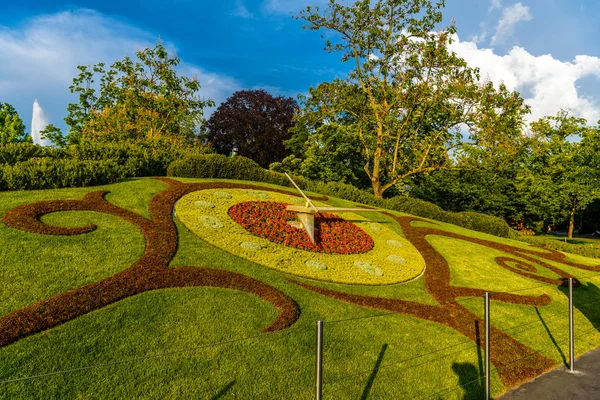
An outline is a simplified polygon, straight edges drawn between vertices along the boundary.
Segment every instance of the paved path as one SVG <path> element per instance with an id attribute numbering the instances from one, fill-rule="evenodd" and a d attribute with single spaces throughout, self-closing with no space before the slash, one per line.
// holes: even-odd
<path id="1" fill-rule="evenodd" d="M 592 399 L 596 400 L 600 399 L 600 347 L 586 353 L 575 360 L 575 373 L 571 373 L 564 365 L 562 365 L 551 371 L 538 377 L 532 381 L 524 384 L 500 397 L 501 400 L 561 400 L 572 399 L 583 400 Z"/>

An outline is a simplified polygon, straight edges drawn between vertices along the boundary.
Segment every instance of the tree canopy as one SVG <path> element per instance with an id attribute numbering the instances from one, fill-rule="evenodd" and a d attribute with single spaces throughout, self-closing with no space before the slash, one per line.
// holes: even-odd
<path id="1" fill-rule="evenodd" d="M 263 90 L 243 90 L 236 92 L 217 108 L 207 122 L 208 134 L 208 141 L 216 152 L 227 155 L 235 149 L 239 155 L 251 158 L 260 165 L 266 168 L 272 163 L 281 160 L 289 154 L 283 142 L 291 137 L 289 130 L 293 125 L 293 118 L 299 107 L 293 98 L 280 96 L 276 97 Z"/>
<path id="2" fill-rule="evenodd" d="M 557 115 L 543 118 L 531 123 L 531 128 L 534 135 L 530 152 L 528 166 L 520 180 L 521 192 L 526 199 L 526 208 L 538 214 L 541 219 L 553 218 L 558 220 L 569 219 L 568 238 L 573 237 L 575 214 L 589 205 L 600 193 L 597 164 L 597 150 L 600 146 L 600 137 L 595 130 L 588 126 L 585 119 L 569 116 L 567 111 L 560 111 Z"/>
<path id="3" fill-rule="evenodd" d="M 15 109 L 11 104 L 0 102 L 0 144 L 4 144 L 18 142 L 29 141 L 31 140 L 30 136 L 25 134 L 25 125 Z"/>
<path id="4" fill-rule="evenodd" d="M 70 91 L 79 95 L 79 101 L 68 105 L 65 121 L 69 128 L 67 135 L 62 144 L 77 143 L 84 140 L 97 141 L 157 141 L 191 143 L 198 140 L 203 121 L 203 108 L 215 104 L 210 100 L 201 99 L 198 95 L 200 84 L 196 78 L 189 78 L 183 75 L 176 69 L 181 60 L 176 56 L 170 55 L 163 45 L 159 43 L 152 48 L 146 48 L 136 51 L 136 60 L 127 56 L 115 62 L 108 69 L 103 62 L 90 66 L 79 66 L 79 75 L 73 79 Z M 43 132 L 60 145 L 60 132 L 52 126 Z"/>
<path id="5" fill-rule="evenodd" d="M 352 63 L 352 69 L 346 79 L 322 84 L 311 90 L 304 114 L 306 118 L 326 121 L 330 124 L 350 124 L 359 137 L 363 159 L 363 167 L 370 181 L 375 195 L 381 197 L 385 191 L 411 176 L 447 167 L 452 153 L 468 139 L 472 142 L 482 140 L 492 133 L 488 127 L 492 124 L 508 127 L 521 124 L 527 109 L 518 93 L 508 91 L 503 85 L 497 89 L 489 82 L 480 83 L 478 70 L 469 67 L 465 61 L 448 48 L 456 31 L 453 25 L 437 31 L 442 19 L 443 1 L 434 5 L 431 1 L 395 0 L 359 0 L 349 5 L 331 0 L 326 8 L 308 7 L 298 15 L 308 29 L 328 31 L 324 49 L 330 52 L 340 52 L 342 61 Z"/>

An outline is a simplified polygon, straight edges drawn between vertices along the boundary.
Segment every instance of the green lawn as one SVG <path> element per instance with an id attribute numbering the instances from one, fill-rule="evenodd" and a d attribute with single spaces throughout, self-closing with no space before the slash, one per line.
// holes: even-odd
<path id="1" fill-rule="evenodd" d="M 302 313 L 292 328 L 268 334 L 260 334 L 277 316 L 276 308 L 259 298 L 240 291 L 205 287 L 156 290 L 130 297 L 4 347 L 0 348 L 0 382 L 107 363 L 101 367 L 7 383 L 0 383 L 0 398 L 12 399 L 233 398 L 312 398 L 314 383 L 315 320 L 325 320 L 324 391 L 326 398 L 354 399 L 365 398 L 432 398 L 473 399 L 481 397 L 482 351 L 477 344 L 450 327 L 422 319 L 361 307 L 316 294 L 286 280 L 287 276 L 207 244 L 176 220 L 179 238 L 178 250 L 170 266 L 202 266 L 239 272 L 273 286 L 295 300 Z M 144 252 L 144 236 L 137 228 L 114 216 L 90 212 L 71 211 L 45 215 L 42 222 L 63 226 L 98 225 L 97 231 L 77 236 L 47 236 L 10 229 L 0 222 L 0 314 L 5 314 L 49 297 L 105 278 L 128 268 Z M 519 290 L 519 294 L 551 296 L 550 305 L 534 307 L 492 301 L 493 325 L 560 365 L 568 359 L 568 322 L 566 290 L 510 272 L 493 262 L 502 251 L 444 236 L 430 235 L 426 240 L 449 262 L 452 285 L 498 291 Z M 147 178 L 130 180 L 104 187 L 0 193 L 0 215 L 21 204 L 54 199 L 79 199 L 92 190 L 111 190 L 106 200 L 149 218 L 148 201 L 167 187 L 164 183 Z M 600 309 L 594 306 L 600 299 L 600 277 L 584 278 L 598 274 L 562 264 L 559 268 L 580 278 L 585 286 L 576 290 L 576 351 L 578 355 L 600 344 L 600 335 L 594 326 L 600 323 Z M 307 283 L 347 293 L 406 300 L 435 305 L 421 277 L 407 283 L 381 286 L 341 285 L 300 279 Z M 527 244 L 471 231 L 447 224 L 438 224 L 439 229 L 527 249 Z M 389 216 L 371 213 L 361 214 L 404 235 L 398 223 Z M 483 316 L 482 298 L 463 298 L 458 301 L 478 316 Z M 500 394 L 506 390 L 495 371 L 492 381 L 493 393 Z M 571 256 L 567 259 L 591 266 L 600 262 L 580 256 Z M 326 203 L 337 206 L 354 205 L 346 201 L 332 198 Z M 539 276 L 554 277 L 552 271 L 538 270 Z M 435 226 L 416 221 L 413 225 Z"/>

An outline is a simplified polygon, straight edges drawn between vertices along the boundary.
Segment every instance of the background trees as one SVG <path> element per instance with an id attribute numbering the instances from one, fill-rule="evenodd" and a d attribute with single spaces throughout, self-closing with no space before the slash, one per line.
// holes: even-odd
<path id="1" fill-rule="evenodd" d="M 327 85 L 320 85 L 310 93 L 315 107 L 307 112 L 331 118 L 333 114 L 354 116 L 351 123 L 361 142 L 364 169 L 370 180 L 375 195 L 380 198 L 385 191 L 402 180 L 417 174 L 433 171 L 447 166 L 452 152 L 462 144 L 465 134 L 464 129 L 471 129 L 471 139 L 490 133 L 484 123 L 490 119 L 519 122 L 526 110 L 518 93 L 511 93 L 503 86 L 496 90 L 492 84 L 478 84 L 478 71 L 469 67 L 466 62 L 448 49 L 455 31 L 454 26 L 435 32 L 442 19 L 443 2 L 434 5 L 429 1 L 389 0 L 359 0 L 349 6 L 332 0 L 323 12 L 317 7 L 307 7 L 298 17 L 306 22 L 306 27 L 313 30 L 324 29 L 331 34 L 326 41 L 326 51 L 342 52 L 341 60 L 350 62 L 353 66 L 347 78 Z M 511 125 L 503 121 L 501 125 Z"/>
<path id="2" fill-rule="evenodd" d="M 136 52 L 136 61 L 127 56 L 107 67 L 102 62 L 92 66 L 78 66 L 80 73 L 74 80 L 70 88 L 71 92 L 79 95 L 79 101 L 68 105 L 68 114 L 65 120 L 69 130 L 65 138 L 61 139 L 62 134 L 55 126 L 49 126 L 43 133 L 57 144 L 72 144 L 87 140 L 92 141 L 142 141 L 165 142 L 189 144 L 197 141 L 203 121 L 203 108 L 215 104 L 210 100 L 203 100 L 198 95 L 200 84 L 196 78 L 189 78 L 180 74 L 176 69 L 181 60 L 177 57 L 169 54 L 163 45 L 159 43 L 152 48 L 145 48 Z"/>
<path id="3" fill-rule="evenodd" d="M 585 119 L 569 116 L 566 111 L 561 111 L 555 116 L 545 117 L 530 124 L 534 137 L 531 144 L 528 166 L 519 182 L 521 191 L 526 200 L 526 208 L 535 212 L 543 219 L 553 218 L 560 221 L 568 218 L 568 238 L 572 237 L 575 226 L 575 214 L 586 207 L 599 196 L 598 161 L 599 138 L 597 131 L 588 126 Z"/>
<path id="4" fill-rule="evenodd" d="M 0 102 L 0 144 L 4 144 L 31 140 L 30 136 L 25 134 L 25 126 L 22 120 L 12 105 Z"/>
<path id="5" fill-rule="evenodd" d="M 208 141 L 216 152 L 223 154 L 229 154 L 235 148 L 238 154 L 252 159 L 265 168 L 275 161 L 280 161 L 290 153 L 282 143 L 291 137 L 289 130 L 293 125 L 293 118 L 298 109 L 296 101 L 292 98 L 280 96 L 275 97 L 263 90 L 242 90 L 235 93 L 219 106 L 207 122 L 208 134 Z"/>

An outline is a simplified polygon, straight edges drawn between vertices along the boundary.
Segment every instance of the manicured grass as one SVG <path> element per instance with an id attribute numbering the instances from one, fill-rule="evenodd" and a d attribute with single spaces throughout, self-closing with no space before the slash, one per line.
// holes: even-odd
<path id="1" fill-rule="evenodd" d="M 452 388 L 457 389 L 432 398 L 478 398 L 482 392 L 481 382 L 476 381 L 482 374 L 482 349 L 454 329 L 430 321 L 356 306 L 310 292 L 286 280 L 291 276 L 257 264 L 201 240 L 176 219 L 180 245 L 170 266 L 202 266 L 242 273 L 277 288 L 295 300 L 301 311 L 300 318 L 291 329 L 260 336 L 260 332 L 276 318 L 277 310 L 257 297 L 233 290 L 201 287 L 157 290 L 130 297 L 0 349 L 0 380 L 5 380 L 183 350 L 173 354 L 19 382 L 0 384 L 0 398 L 93 398 L 110 399 L 133 398 L 313 398 L 315 334 L 314 321 L 325 319 L 325 397 L 346 399 L 369 398 L 420 398 Z M 44 222 L 64 226 L 99 225 L 95 232 L 69 237 L 46 236 L 17 231 L 0 224 L 0 297 L 0 307 L 3 314 L 59 293 L 103 278 L 129 267 L 145 249 L 142 232 L 116 217 L 90 212 L 64 212 L 43 216 Z M 492 302 L 492 324 L 560 365 L 568 357 L 567 300 L 565 290 L 510 272 L 493 261 L 504 253 L 481 245 L 434 234 L 426 238 L 450 264 L 451 284 L 497 291 L 520 290 L 519 294 L 551 296 L 551 304 L 538 307 Z M 102 189 L 112 191 L 106 198 L 112 203 L 148 217 L 148 202 L 167 185 L 151 179 L 138 179 L 105 187 L 5 193 L 0 193 L 0 215 L 18 205 L 49 199 L 77 199 L 91 191 Z M 600 322 L 600 310 L 593 306 L 600 300 L 600 277 L 581 278 L 595 274 L 558 263 L 549 262 L 580 278 L 585 285 L 575 291 L 577 348 L 578 355 L 600 343 L 600 334 L 592 327 Z M 381 286 L 344 285 L 300 279 L 311 284 L 348 293 L 413 301 L 434 305 L 438 302 L 427 293 L 423 277 L 406 283 Z M 528 249 L 527 244 L 473 232 L 447 224 L 438 224 L 438 229 Z M 360 213 L 402 235 L 399 225 L 389 216 L 373 213 Z M 458 301 L 479 317 L 483 316 L 482 298 L 463 298 Z M 496 395 L 506 389 L 496 373 L 491 384 Z M 595 266 L 600 261 L 572 255 L 568 260 Z M 197 347 L 258 335 L 256 338 L 204 348 Z M 326 204 L 351 207 L 350 202 L 331 198 Z M 555 277 L 551 271 L 537 270 L 540 276 Z"/>

